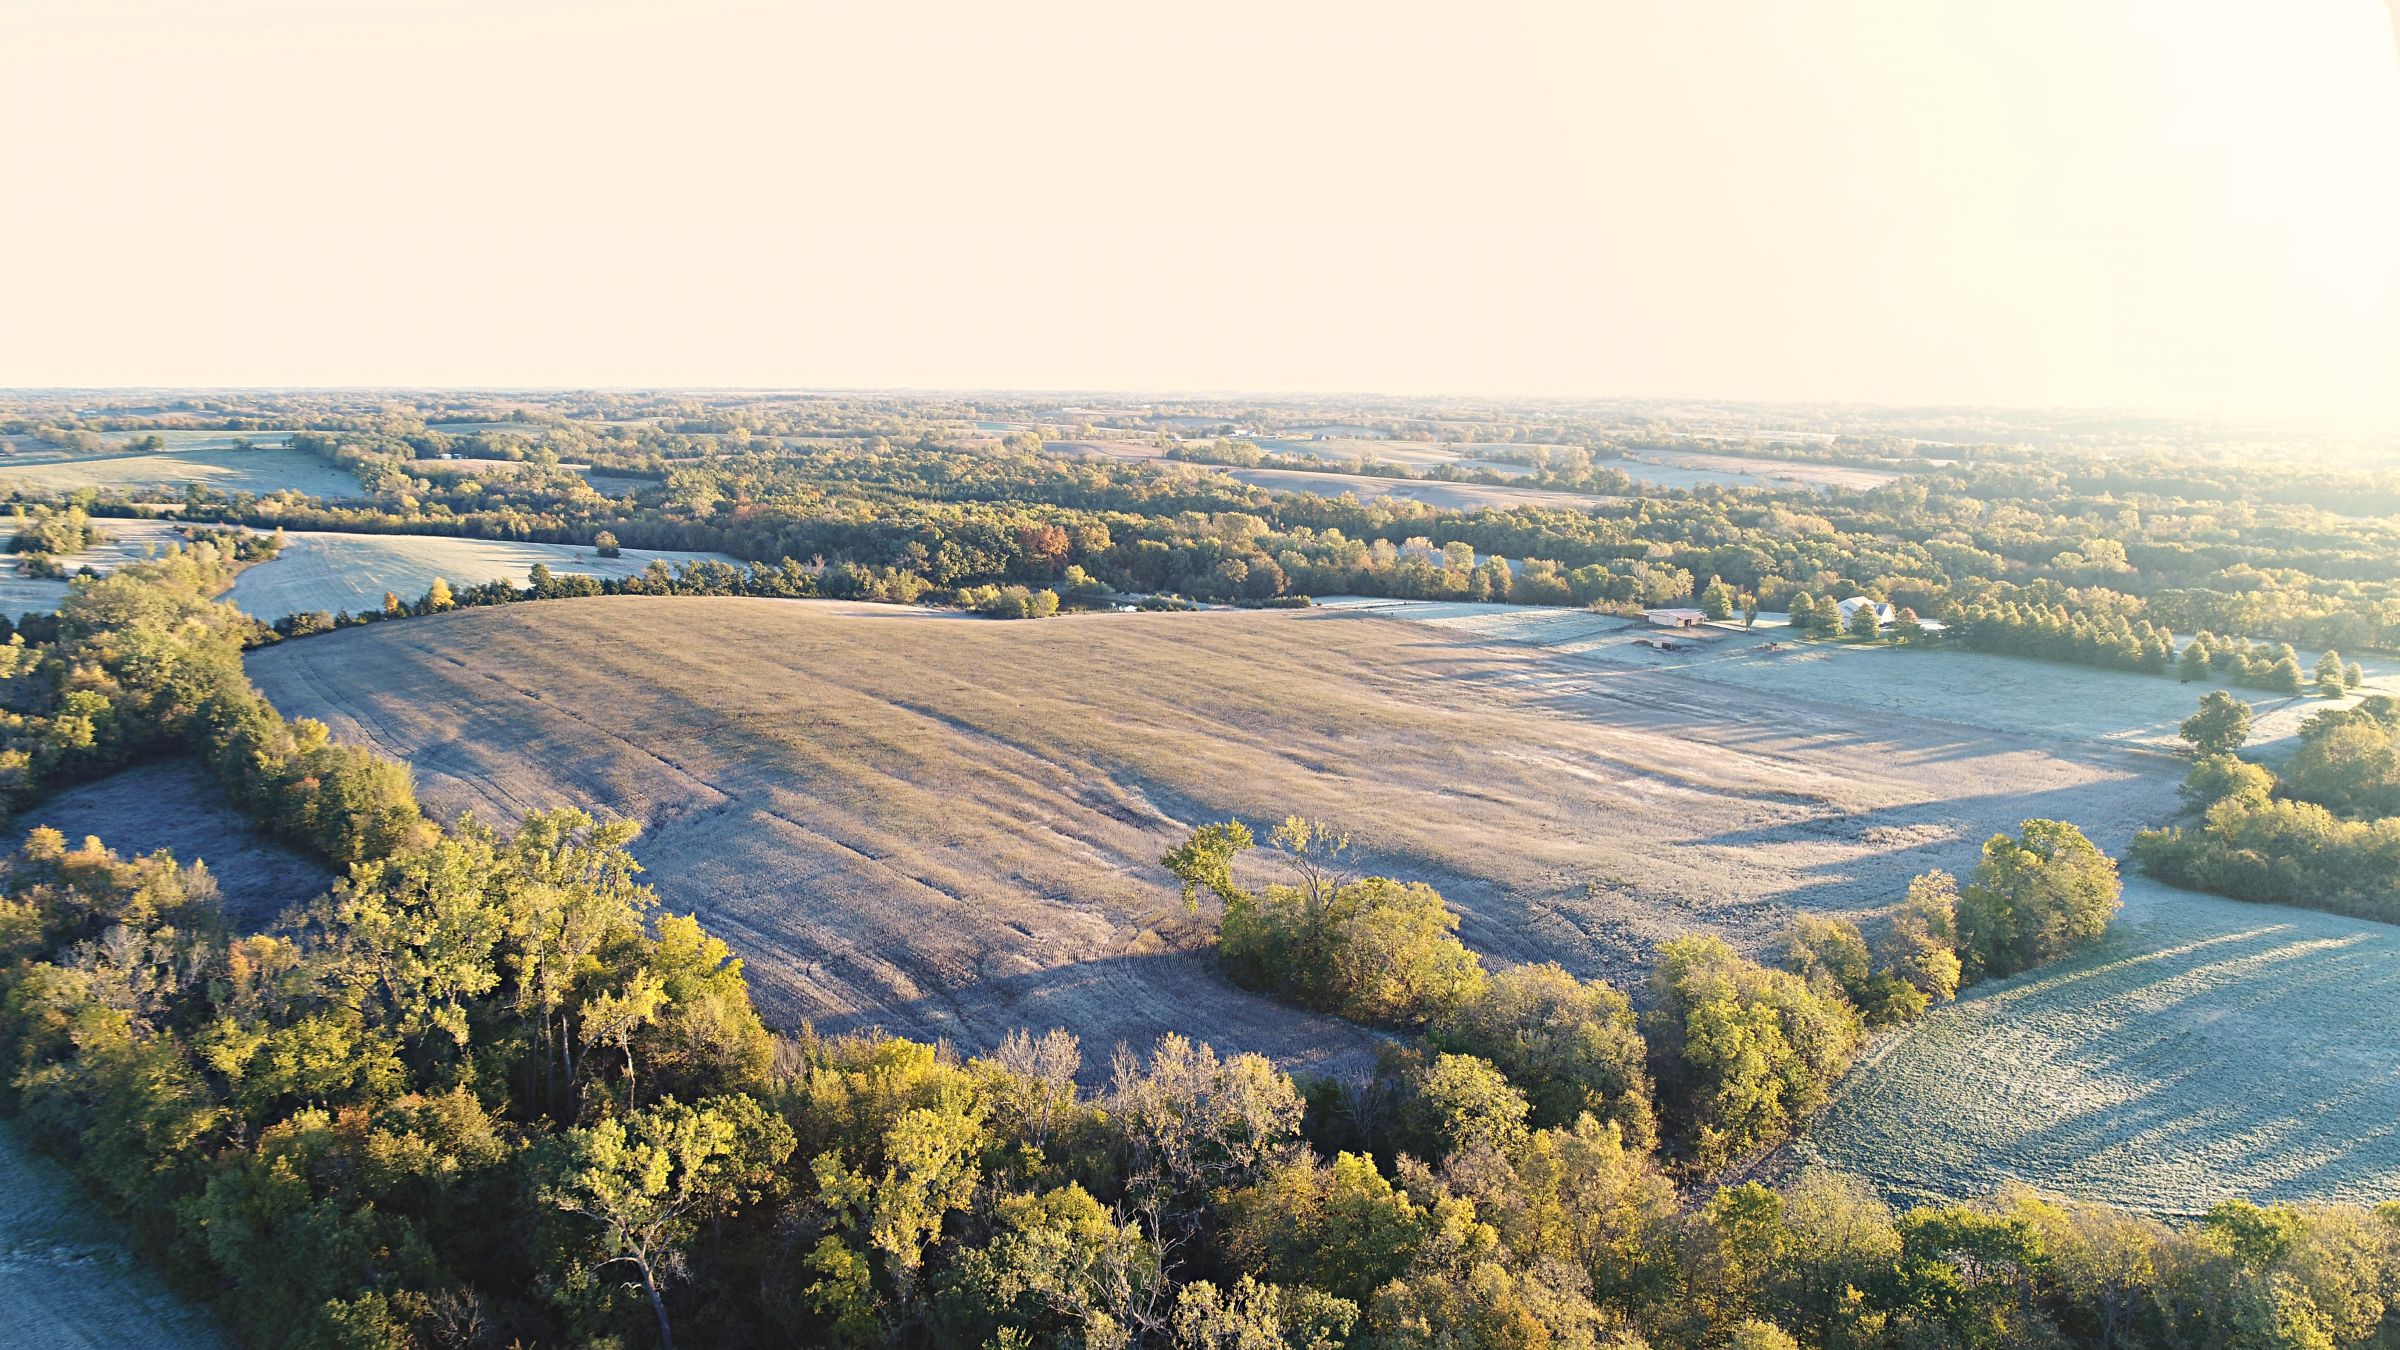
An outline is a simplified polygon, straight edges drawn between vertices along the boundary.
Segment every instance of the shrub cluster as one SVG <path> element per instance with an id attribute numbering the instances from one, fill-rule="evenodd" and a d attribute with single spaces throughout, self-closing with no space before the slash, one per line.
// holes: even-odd
<path id="1" fill-rule="evenodd" d="M 2200 755 L 2187 777 L 2183 794 L 2198 820 L 2141 832 L 2134 841 L 2131 855 L 2148 871 L 2173 884 L 2253 901 L 2329 910 L 2387 922 L 2400 921 L 2400 700 L 2371 696 L 2352 709 L 2330 709 L 2309 718 L 2281 774 L 2235 756 L 2248 731 L 2247 707 L 2214 693 L 2185 728 Z"/>

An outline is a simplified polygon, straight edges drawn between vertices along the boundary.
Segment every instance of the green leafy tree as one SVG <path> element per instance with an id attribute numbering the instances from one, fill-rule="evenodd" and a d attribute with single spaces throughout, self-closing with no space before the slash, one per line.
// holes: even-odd
<path id="1" fill-rule="evenodd" d="M 1697 1166 L 1712 1169 L 1780 1138 L 1821 1104 L 1831 1084 L 1847 1066 L 1862 1032 L 1857 1014 L 1843 998 L 1813 990 L 1797 976 L 1764 968 L 1739 956 L 1719 938 L 1696 936 L 1669 941 L 1658 948 L 1650 978 L 1654 1007 L 1647 1020 L 1653 1066 L 1668 1120 L 1680 1126 L 1679 1140 Z"/>
<path id="2" fill-rule="evenodd" d="M 1568 1126 L 1584 1113 L 1618 1124 L 1639 1148 L 1655 1143 L 1656 1123 L 1644 1042 L 1627 996 L 1603 982 L 1581 980 L 1553 962 L 1519 965 L 1490 976 L 1484 996 L 1456 1004 L 1429 1029 L 1436 1046 L 1491 1061 L 1528 1097 L 1535 1127 Z"/>
<path id="3" fill-rule="evenodd" d="M 688 1247 L 704 1223 L 736 1213 L 772 1192 L 777 1171 L 796 1144 L 792 1130 L 753 1099 L 731 1096 L 688 1106 L 670 1102 L 567 1132 L 542 1169 L 540 1192 L 545 1204 L 585 1220 L 596 1231 L 597 1251 L 577 1251 L 569 1269 L 559 1272 L 563 1289 L 578 1290 L 612 1266 L 629 1267 L 656 1320 L 662 1345 L 672 1348 L 673 1331 L 665 1299 L 666 1282 L 684 1263 Z"/>
<path id="4" fill-rule="evenodd" d="M 2198 710 L 2180 725 L 2180 736 L 2200 755 L 2233 754 L 2247 741 L 2251 729 L 2252 711 L 2248 702 L 2221 690 L 2214 690 L 2203 696 Z"/>
<path id="5" fill-rule="evenodd" d="M 1431 1156 L 1442 1157 L 1481 1147 L 1507 1153 L 1525 1143 L 1530 1104 L 1497 1067 L 1472 1055 L 1438 1054 L 1416 1085 L 1416 1110 L 1422 1120 L 1421 1136 L 1432 1143 Z"/>
<path id="6" fill-rule="evenodd" d="M 1370 1023 L 1417 1025 L 1482 994 L 1485 978 L 1479 959 L 1453 936 L 1459 920 L 1431 887 L 1382 877 L 1348 879 L 1339 862 L 1348 840 L 1321 826 L 1294 816 L 1272 836 L 1294 874 L 1294 884 L 1271 885 L 1254 894 L 1234 884 L 1230 865 L 1250 836 L 1237 822 L 1199 828 L 1162 861 L 1184 886 L 1188 904 L 1202 888 L 1217 894 L 1225 906 L 1218 933 L 1219 956 L 1235 982 L 1272 991 L 1308 1006 Z"/>
<path id="7" fill-rule="evenodd" d="M 2289 644 L 2283 644 L 2269 666 L 2263 682 L 2266 687 L 2277 692 L 2298 696 L 2303 691 L 2304 683 L 2303 671 L 2296 653 Z"/>
<path id="8" fill-rule="evenodd" d="M 2097 939 L 2121 905 L 2122 884 L 2115 863 L 2070 823 L 2036 818 L 2023 823 L 2018 837 L 1998 833 L 1986 842 L 1981 862 L 1958 898 L 1957 919 L 1961 957 L 1969 978 L 2003 976 L 2054 960 Z"/>
<path id="9" fill-rule="evenodd" d="M 2339 698 L 2344 696 L 2348 688 L 2346 669 L 2339 654 L 2329 649 L 2321 656 L 2314 673 L 2317 694 L 2326 698 Z"/>
<path id="10" fill-rule="evenodd" d="M 969 1102 L 951 1098 L 903 1112 L 876 1145 L 880 1160 L 853 1165 L 838 1150 L 821 1153 L 812 1164 L 819 1200 L 833 1212 L 835 1231 L 822 1237 L 806 1261 L 818 1278 L 806 1291 L 812 1305 L 830 1317 L 845 1340 L 872 1339 L 912 1325 L 920 1313 L 926 1261 L 949 1216 L 968 1206 L 981 1175 L 981 1155 L 987 1143 L 982 1112 Z"/>

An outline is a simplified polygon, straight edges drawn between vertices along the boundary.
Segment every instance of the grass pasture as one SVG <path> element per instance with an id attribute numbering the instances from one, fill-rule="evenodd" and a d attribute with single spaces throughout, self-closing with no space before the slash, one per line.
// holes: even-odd
<path id="1" fill-rule="evenodd" d="M 733 564 L 725 555 L 626 549 L 618 559 L 601 558 L 589 547 L 434 536 L 290 531 L 281 556 L 241 572 L 228 598 L 248 614 L 271 621 L 293 613 L 378 610 L 387 590 L 412 601 L 423 595 L 438 576 L 456 588 L 504 578 L 522 587 L 533 565 L 546 563 L 554 572 L 619 577 L 642 573 L 654 559 L 675 564 L 707 558 Z"/>
<path id="2" fill-rule="evenodd" d="M 231 1342 L 204 1310 L 178 1297 L 125 1246 L 120 1235 L 93 1213 L 91 1197 L 64 1168 L 26 1147 L 13 1122 L 0 1121 L 0 1350 L 112 1350 L 133 1345 L 149 1350 L 214 1350 Z"/>
<path id="3" fill-rule="evenodd" d="M 246 440 L 253 449 L 289 449 L 292 432 L 285 430 L 262 430 L 243 432 L 212 430 L 171 430 L 108 433 L 118 447 L 130 446 L 134 440 L 155 436 L 164 442 L 166 451 L 178 453 L 236 450 L 236 442 Z"/>
<path id="4" fill-rule="evenodd" d="M 585 804 L 645 822 L 637 852 L 671 907 L 697 911 L 741 950 L 771 1016 L 987 1044 L 1015 1025 L 1069 1025 L 1099 1048 L 1179 1029 L 1306 1067 L 1362 1058 L 1373 1038 L 1225 987 L 1199 950 L 1206 925 L 1186 914 L 1155 860 L 1190 824 L 1234 812 L 1259 822 L 1296 810 L 1343 822 L 1372 844 L 1366 866 L 1436 882 L 1464 912 L 1464 938 L 1502 961 L 1555 958 L 1580 971 L 1634 981 L 1658 940 L 1703 929 L 1758 951 L 1797 909 L 1862 912 L 1888 905 L 1925 866 L 1966 867 L 1987 834 L 2037 814 L 2081 819 L 2110 847 L 2174 801 L 2153 757 L 1901 719 L 1860 724 L 1850 708 L 1740 693 L 1668 670 L 1612 678 L 1544 649 L 1471 632 L 1302 611 L 1078 616 L 1021 624 L 839 603 L 619 597 L 494 609 L 348 631 L 255 652 L 250 670 L 277 706 L 412 762 L 430 808 L 508 819 L 539 806 Z"/>
<path id="5" fill-rule="evenodd" d="M 1846 709 L 1862 728 L 1895 717 L 1966 726 L 2006 735 L 2153 750 L 2179 750 L 2177 729 L 2209 688 L 2225 688 L 2253 704 L 2253 748 L 2271 758 L 2291 744 L 2305 718 L 2336 703 L 2307 696 L 2281 696 L 2250 689 L 1954 649 L 1915 650 L 1844 643 L 1795 643 L 1784 629 L 1749 633 L 1709 628 L 1690 638 L 1701 650 L 1671 654 L 1636 645 L 1635 640 L 1658 632 L 1643 624 L 1575 610 L 1337 596 L 1323 606 L 1327 613 L 1396 619 L 1490 640 L 1528 646 L 1593 667 L 1624 672 L 1664 672 L 1723 688 L 1720 697 L 1729 705 L 1751 698 L 1805 700 Z M 2400 694 L 2400 667 L 2386 659 L 2361 662 L 2369 678 L 2364 693 Z M 2303 668 L 2313 667 L 2316 653 L 2302 653 Z"/>
<path id="6" fill-rule="evenodd" d="M 302 450 L 263 447 L 250 449 L 170 449 L 165 451 L 40 460 L 36 462 L 0 461 L 0 491 L 59 495 L 81 489 L 120 492 L 134 497 L 179 495 L 188 484 L 197 483 L 221 493 L 266 494 L 289 488 L 316 497 L 349 497 L 361 491 L 356 478 L 347 471 Z M 205 433 L 229 439 L 230 433 Z"/>
<path id="7" fill-rule="evenodd" d="M 2098 949 L 2061 965 L 1983 987 L 1878 1045 L 1838 1090 L 1835 1101 L 1775 1165 L 1821 1164 L 1867 1177 L 1898 1201 L 1987 1194 L 2008 1182 L 2153 1213 L 2190 1215 L 2228 1198 L 2378 1203 L 2400 1192 L 2400 1045 L 2385 1030 L 2400 1016 L 2400 927 L 2184 893 L 2136 879 L 2128 885 L 2126 910 Z"/>
<path id="8" fill-rule="evenodd" d="M 218 884 L 223 910 L 238 928 L 263 928 L 285 909 L 329 890 L 337 877 L 326 865 L 261 833 L 225 801 L 222 788 L 201 764 L 189 759 L 152 760 L 59 792 L 18 813 L 10 826 L 17 835 L 42 825 L 58 829 L 72 846 L 93 835 L 124 858 L 166 849 L 181 863 L 203 861 Z"/>

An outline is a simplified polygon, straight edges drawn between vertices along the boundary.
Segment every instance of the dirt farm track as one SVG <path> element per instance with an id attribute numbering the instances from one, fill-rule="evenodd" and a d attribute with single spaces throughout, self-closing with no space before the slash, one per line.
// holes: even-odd
<path id="1" fill-rule="evenodd" d="M 1968 867 L 1983 837 L 2033 815 L 2072 818 L 2110 848 L 2173 805 L 2172 764 L 2145 750 L 1952 726 L 1714 681 L 1430 625 L 1328 611 L 1082 616 L 1015 625 L 887 607 L 743 600 L 624 597 L 479 610 L 298 641 L 254 654 L 251 672 L 279 707 L 411 761 L 432 810 L 502 819 L 570 803 L 641 820 L 639 853 L 668 906 L 697 912 L 741 949 L 770 1017 L 987 1044 L 1018 1024 L 1079 1027 L 1092 1051 L 1178 1029 L 1308 1069 L 1353 1060 L 1371 1037 L 1227 988 L 1198 951 L 1207 917 L 1187 915 L 1155 859 L 1190 823 L 1233 813 L 1258 822 L 1296 811 L 1343 822 L 1371 846 L 1367 866 L 1434 882 L 1465 912 L 1465 939 L 1501 961 L 1554 958 L 1581 972 L 1632 981 L 1659 939 L 1702 928 L 1758 949 L 1793 910 L 1874 911 L 1926 866 Z"/>

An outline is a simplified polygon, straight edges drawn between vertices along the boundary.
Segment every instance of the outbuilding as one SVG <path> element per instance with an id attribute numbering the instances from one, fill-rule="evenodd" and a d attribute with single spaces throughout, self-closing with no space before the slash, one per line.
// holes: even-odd
<path id="1" fill-rule="evenodd" d="M 1708 621 L 1704 611 L 1694 608 L 1656 608 L 1643 610 L 1645 620 L 1656 626 L 1681 629 L 1698 628 Z"/>

